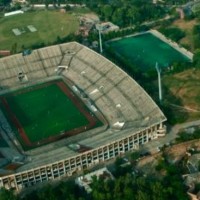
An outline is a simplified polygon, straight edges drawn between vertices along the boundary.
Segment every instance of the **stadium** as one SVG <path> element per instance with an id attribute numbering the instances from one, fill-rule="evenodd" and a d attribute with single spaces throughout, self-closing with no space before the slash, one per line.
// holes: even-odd
<path id="1" fill-rule="evenodd" d="M 1 162 L 0 177 L 0 187 L 20 191 L 24 188 L 32 186 L 39 183 L 55 180 L 64 177 L 69 177 L 76 173 L 108 160 L 112 159 L 129 151 L 137 149 L 141 145 L 159 137 L 165 135 L 165 127 L 162 123 L 166 121 L 166 118 L 159 108 L 147 93 L 126 73 L 113 63 L 90 49 L 75 42 L 62 44 L 48 47 L 35 50 L 29 55 L 18 54 L 0 59 L 0 158 Z"/>

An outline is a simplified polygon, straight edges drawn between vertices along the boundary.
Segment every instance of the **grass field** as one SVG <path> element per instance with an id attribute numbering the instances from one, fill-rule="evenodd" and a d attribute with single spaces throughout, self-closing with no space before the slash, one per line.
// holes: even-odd
<path id="1" fill-rule="evenodd" d="M 117 53 L 117 54 L 138 66 L 142 69 L 147 70 L 145 69 L 150 69 L 155 68 L 155 65 L 157 61 L 160 67 L 168 67 L 172 63 L 176 61 L 189 61 L 189 59 L 179 52 L 166 43 L 162 41 L 161 40 L 150 33 L 140 35 L 126 38 L 124 38 L 115 41 L 109 42 L 109 46 L 114 49 Z"/>
<path id="2" fill-rule="evenodd" d="M 22 44 L 26 47 L 31 47 L 31 45 L 44 42 L 46 44 L 50 44 L 57 39 L 57 36 L 63 37 L 68 35 L 69 33 L 73 33 L 77 31 L 79 26 L 79 23 L 77 18 L 71 14 L 66 13 L 62 13 L 57 11 L 42 10 L 44 11 L 36 11 L 28 12 L 24 13 L 24 14 L 0 18 L 0 50 L 5 49 L 11 50 L 13 44 L 17 43 L 17 51 L 21 51 Z M 12 31 L 12 29 L 17 28 L 26 32 L 16 37 Z M 37 30 L 37 32 L 30 32 L 27 27 L 29 25 L 33 25 Z"/>
<path id="3" fill-rule="evenodd" d="M 49 143 L 48 139 L 66 133 L 67 137 L 69 132 L 73 136 L 73 132 L 77 135 L 76 129 L 81 129 L 85 130 L 85 126 L 92 128 L 91 123 L 94 123 L 92 126 L 95 126 L 95 119 L 90 116 L 92 116 L 86 108 L 82 109 L 76 105 L 74 100 L 75 96 L 68 90 L 69 95 L 64 92 L 62 88 L 59 84 L 61 83 L 63 87 L 64 83 L 60 81 L 60 82 L 47 83 L 43 85 L 36 86 L 17 91 L 6 95 L 1 97 L 1 106 L 4 106 L 4 111 L 6 110 L 8 114 L 9 121 L 12 122 L 18 131 L 18 137 L 23 144 L 22 145 L 34 146 L 35 144 L 42 143 L 42 141 L 47 140 L 45 143 Z M 20 129 L 23 129 L 25 133 L 25 136 L 23 136 L 23 131 Z M 65 84 L 64 87 L 68 88 Z M 72 95 L 72 98 L 69 96 Z"/>

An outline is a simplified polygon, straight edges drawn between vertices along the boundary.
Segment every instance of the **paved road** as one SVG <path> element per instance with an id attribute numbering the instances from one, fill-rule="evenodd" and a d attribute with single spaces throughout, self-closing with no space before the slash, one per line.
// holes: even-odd
<path id="1" fill-rule="evenodd" d="M 148 151 L 154 153 L 159 151 L 158 148 L 163 146 L 165 144 L 169 144 L 173 142 L 178 136 L 178 133 L 183 129 L 191 127 L 200 125 L 200 120 L 198 120 L 196 121 L 188 122 L 180 124 L 178 124 L 169 129 L 165 137 L 159 138 L 156 140 L 154 140 L 144 145 L 143 146 L 141 149 L 143 152 Z"/>

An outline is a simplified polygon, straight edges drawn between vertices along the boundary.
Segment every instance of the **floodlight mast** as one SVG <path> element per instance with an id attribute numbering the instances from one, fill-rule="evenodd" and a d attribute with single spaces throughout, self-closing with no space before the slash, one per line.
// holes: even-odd
<path id="1" fill-rule="evenodd" d="M 159 68 L 157 61 L 155 67 L 156 68 L 158 76 L 158 81 L 159 95 L 159 99 L 161 103 L 162 101 L 162 92 L 161 79 L 161 68 Z"/>
<path id="2" fill-rule="evenodd" d="M 102 53 L 103 52 L 102 45 L 101 30 L 101 28 L 100 24 L 98 28 L 99 34 L 99 39 L 100 53 Z"/>

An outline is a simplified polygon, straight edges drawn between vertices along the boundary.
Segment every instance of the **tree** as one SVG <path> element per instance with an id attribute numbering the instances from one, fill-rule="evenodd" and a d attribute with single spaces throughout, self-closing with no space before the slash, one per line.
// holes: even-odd
<path id="1" fill-rule="evenodd" d="M 180 28 L 175 27 L 169 28 L 164 28 L 166 27 L 160 29 L 160 30 L 164 35 L 177 42 L 184 37 L 185 37 L 185 32 L 180 29 Z"/>
<path id="2" fill-rule="evenodd" d="M 138 191 L 136 195 L 136 200 L 149 200 L 149 196 L 146 192 L 145 194 L 145 191 L 138 190 Z"/>
<path id="3" fill-rule="evenodd" d="M 126 15 L 126 16 L 129 22 L 129 25 L 133 25 L 134 23 L 138 23 L 139 15 L 139 10 L 136 6 L 132 6 L 127 10 Z"/>
<path id="4" fill-rule="evenodd" d="M 113 7 L 110 5 L 104 5 L 102 9 L 102 13 L 104 16 L 105 20 L 110 20 L 113 12 Z"/>
<path id="5" fill-rule="evenodd" d="M 194 54 L 193 61 L 196 68 L 200 68 L 200 49 L 197 49 Z"/>
<path id="6" fill-rule="evenodd" d="M 11 0 L 0 0 L 0 6 L 6 6 L 10 4 L 11 2 Z"/>
<path id="7" fill-rule="evenodd" d="M 13 193 L 11 190 L 7 190 L 3 188 L 0 190 L 0 199 L 3 200 L 17 200 L 18 199 Z"/>
<path id="8" fill-rule="evenodd" d="M 11 53 L 13 54 L 17 53 L 17 43 L 14 43 L 11 48 Z"/>
<path id="9" fill-rule="evenodd" d="M 117 8 L 114 12 L 112 16 L 112 21 L 116 24 L 120 26 L 123 26 L 124 22 L 123 24 L 124 20 L 123 22 L 124 12 L 125 11 L 121 8 Z"/>
<path id="10" fill-rule="evenodd" d="M 46 0 L 44 1 L 46 8 L 47 10 L 50 2 L 50 0 Z"/>
<path id="11" fill-rule="evenodd" d="M 195 48 L 200 48 L 200 25 L 195 25 L 193 28 L 193 43 Z"/>

